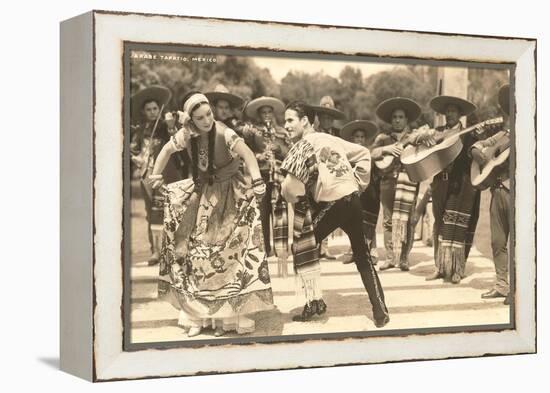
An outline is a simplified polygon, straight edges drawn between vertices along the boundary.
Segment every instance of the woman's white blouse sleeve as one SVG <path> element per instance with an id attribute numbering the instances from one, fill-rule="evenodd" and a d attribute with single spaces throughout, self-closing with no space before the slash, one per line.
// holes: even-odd
<path id="1" fill-rule="evenodd" d="M 224 132 L 225 139 L 226 145 L 231 155 L 235 158 L 238 154 L 234 152 L 234 148 L 239 141 L 243 141 L 244 142 L 243 138 L 238 135 L 235 131 L 230 128 L 226 128 Z"/>
<path id="2" fill-rule="evenodd" d="M 185 129 L 181 128 L 170 138 L 170 142 L 168 143 L 171 143 L 173 148 L 177 151 L 181 151 L 185 149 L 186 148 L 185 133 Z"/>

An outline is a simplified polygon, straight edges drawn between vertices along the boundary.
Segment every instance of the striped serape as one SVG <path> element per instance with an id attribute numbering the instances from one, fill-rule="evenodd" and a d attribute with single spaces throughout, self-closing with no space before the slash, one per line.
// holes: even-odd
<path id="1" fill-rule="evenodd" d="M 465 275 L 465 267 L 467 255 L 467 251 L 472 243 L 478 214 L 476 206 L 479 206 L 479 192 L 472 187 L 469 176 L 464 176 L 460 179 L 461 183 L 458 192 L 449 192 L 445 206 L 445 210 L 443 216 L 443 223 L 439 235 L 439 241 L 436 264 L 440 274 L 447 278 L 452 278 L 453 275 L 457 275 L 462 279 Z"/>
<path id="2" fill-rule="evenodd" d="M 400 171 L 397 179 L 392 216 L 392 239 L 395 261 L 400 261 L 402 250 L 402 244 L 408 242 L 409 236 L 408 231 L 411 229 L 409 223 L 412 214 L 416 204 L 416 200 L 418 193 L 418 184 L 411 181 L 405 171 Z"/>

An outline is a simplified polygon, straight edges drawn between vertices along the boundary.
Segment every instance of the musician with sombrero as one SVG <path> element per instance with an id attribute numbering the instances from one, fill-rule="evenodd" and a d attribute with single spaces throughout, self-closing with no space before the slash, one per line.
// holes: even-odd
<path id="1" fill-rule="evenodd" d="M 131 161 L 142 171 L 146 170 L 147 166 L 144 160 L 148 158 L 143 154 L 149 146 L 150 139 L 154 129 L 153 141 L 155 146 L 155 150 L 161 150 L 158 146 L 163 140 L 167 139 L 165 133 L 167 132 L 166 125 L 162 120 L 161 108 L 164 109 L 171 97 L 170 90 L 162 86 L 151 86 L 151 87 L 143 89 L 136 93 L 130 98 L 131 120 L 131 124 L 132 132 L 130 145 L 131 157 Z"/>
<path id="2" fill-rule="evenodd" d="M 311 107 L 314 111 L 316 115 L 318 121 L 317 130 L 319 132 L 327 133 L 334 136 L 340 136 L 340 129 L 333 125 L 336 120 L 344 120 L 346 116 L 342 111 L 336 109 L 334 101 L 331 96 L 328 95 L 321 98 L 319 105 L 312 105 Z"/>
<path id="3" fill-rule="evenodd" d="M 417 120 L 421 113 L 421 108 L 413 99 L 402 97 L 396 97 L 385 100 L 377 106 L 376 113 L 379 119 L 390 125 L 390 131 L 378 134 L 372 146 L 372 158 L 376 167 L 375 173 L 380 177 L 380 197 L 383 213 L 384 243 L 386 251 L 386 260 L 379 270 L 384 270 L 399 266 L 402 271 L 409 271 L 409 262 L 408 257 L 414 241 L 414 228 L 412 224 L 412 213 L 415 206 L 418 193 L 418 183 L 412 182 L 403 168 L 399 159 L 405 145 L 417 142 L 418 134 L 410 129 L 409 124 Z"/>
<path id="4" fill-rule="evenodd" d="M 468 156 L 468 151 L 476 140 L 472 133 L 468 133 L 461 136 L 463 148 L 454 161 L 442 171 L 434 176 L 431 186 L 434 221 L 434 255 L 436 268 L 434 272 L 427 280 L 442 278 L 450 279 L 454 284 L 459 283 L 465 275 L 465 265 L 471 247 L 479 213 L 480 193 L 472 187 L 469 173 L 471 160 Z M 468 100 L 458 97 L 441 95 L 433 98 L 430 102 L 430 107 L 436 112 L 445 116 L 446 125 L 436 128 L 436 132 L 442 132 L 448 130 L 460 130 L 464 128 L 461 122 L 461 117 L 470 115 L 476 110 L 476 106 Z"/>
<path id="5" fill-rule="evenodd" d="M 278 258 L 278 272 L 283 277 L 287 275 L 288 243 L 288 207 L 280 192 L 281 183 L 283 179 L 280 170 L 281 163 L 286 156 L 291 146 L 291 141 L 285 129 L 277 125 L 277 116 L 282 117 L 284 110 L 284 105 L 282 101 L 274 97 L 261 96 L 252 100 L 245 106 L 244 110 L 246 117 L 254 122 L 253 127 L 248 127 L 244 137 L 246 142 L 255 154 L 260 168 L 261 175 L 267 187 L 266 196 L 261 203 L 260 209 L 265 249 L 268 257 L 272 250 L 270 239 L 272 231 L 273 237 L 273 248 Z"/>
<path id="6" fill-rule="evenodd" d="M 240 122 L 235 113 L 244 105 L 244 99 L 238 95 L 230 93 L 226 86 L 222 84 L 215 85 L 214 91 L 206 92 L 205 95 L 209 100 L 214 110 L 214 116 L 217 121 L 220 121 L 240 134 L 238 125 Z"/>
<path id="7" fill-rule="evenodd" d="M 138 168 L 141 184 L 141 188 L 145 204 L 151 255 L 148 261 L 151 265 L 158 263 L 160 250 L 163 219 L 163 197 L 159 191 L 153 190 L 144 180 L 152 171 L 157 157 L 164 144 L 169 141 L 170 135 L 167 124 L 161 117 L 172 95 L 170 90 L 163 86 L 151 86 L 136 93 L 130 98 L 132 130 L 130 145 L 131 162 Z M 163 174 L 168 182 L 174 182 L 186 177 L 186 170 L 185 161 L 182 156 L 174 156 L 170 161 Z"/>
<path id="8" fill-rule="evenodd" d="M 373 265 L 377 265 L 378 255 L 376 247 L 376 227 L 380 209 L 380 180 L 378 176 L 374 174 L 372 168 L 370 182 L 367 188 L 360 196 L 361 203 L 363 210 L 363 224 L 365 239 L 370 252 Z M 367 120 L 354 120 L 344 125 L 340 133 L 340 137 L 346 140 L 357 144 L 367 148 L 370 150 L 378 132 L 378 128 L 375 122 Z M 344 260 L 345 264 L 353 262 L 353 254 Z"/>
<path id="9" fill-rule="evenodd" d="M 511 208 L 509 178 L 509 161 L 507 158 L 504 163 L 494 168 L 493 182 L 490 186 L 491 193 L 490 212 L 491 242 L 496 275 L 496 280 L 492 289 L 480 296 L 485 299 L 503 297 L 505 305 L 510 303 L 509 279 L 508 274 L 509 269 L 508 246 L 511 216 Z M 490 148 L 499 146 L 502 151 L 510 146 L 510 129 L 504 129 L 485 139 L 477 142 L 472 146 L 471 155 L 478 164 L 483 167 L 488 161 L 487 153 Z M 508 117 L 510 112 L 510 90 L 508 84 L 501 87 L 498 93 L 498 101 L 501 109 Z"/>

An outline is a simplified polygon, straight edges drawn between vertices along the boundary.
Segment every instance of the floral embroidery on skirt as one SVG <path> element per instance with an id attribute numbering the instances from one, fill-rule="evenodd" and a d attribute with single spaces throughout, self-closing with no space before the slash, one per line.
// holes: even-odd
<path id="1" fill-rule="evenodd" d="M 159 295 L 165 295 L 170 291 L 176 306 L 193 318 L 230 318 L 273 308 L 273 299 L 267 260 L 263 247 L 262 231 L 258 203 L 248 180 L 239 172 L 225 181 L 202 185 L 197 191 L 192 180 L 188 179 L 167 185 L 165 191 L 164 234 L 160 265 Z"/>

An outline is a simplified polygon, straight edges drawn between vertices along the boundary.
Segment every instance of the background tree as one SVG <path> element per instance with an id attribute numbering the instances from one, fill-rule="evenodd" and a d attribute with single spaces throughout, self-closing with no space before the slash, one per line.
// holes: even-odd
<path id="1" fill-rule="evenodd" d="M 365 78 L 360 70 L 351 63 L 343 68 L 337 78 L 326 74 L 322 71 L 314 73 L 299 71 L 289 71 L 278 84 L 273 78 L 268 68 L 260 68 L 252 58 L 243 56 L 216 56 L 217 63 L 191 61 L 191 57 L 212 57 L 207 54 L 185 54 L 177 53 L 172 56 L 188 57 L 190 61 L 136 59 L 131 59 L 131 94 L 149 85 L 160 84 L 172 89 L 173 99 L 168 106 L 169 110 L 181 109 L 181 98 L 190 90 L 210 91 L 219 83 L 223 84 L 232 92 L 248 100 L 264 95 L 278 97 L 287 103 L 293 100 L 300 99 L 312 104 L 318 104 L 322 96 L 329 95 L 334 99 L 336 107 L 346 113 L 347 120 L 364 119 L 377 121 L 382 130 L 389 127 L 377 119 L 375 113 L 376 107 L 385 99 L 397 96 L 409 97 L 418 102 L 422 109 L 422 115 L 413 126 L 419 126 L 425 124 L 433 125 L 433 112 L 429 107 L 429 101 L 437 92 L 437 67 L 422 65 L 397 65 L 392 69 L 372 74 Z M 468 98 L 478 106 L 478 110 L 468 120 L 468 124 L 500 115 L 496 96 L 498 89 L 509 80 L 508 71 L 478 68 L 469 68 Z"/>
<path id="2" fill-rule="evenodd" d="M 470 68 L 468 74 L 469 83 L 468 90 L 468 99 L 477 105 L 478 109 L 473 115 L 468 118 L 468 124 L 474 124 L 480 121 L 496 117 L 501 116 L 501 112 L 498 103 L 497 95 L 501 86 L 509 82 L 509 78 L 508 71 L 504 70 L 499 70 L 476 68 Z"/>
<path id="3" fill-rule="evenodd" d="M 279 96 L 279 86 L 273 79 L 268 69 L 258 67 L 251 58 L 240 56 L 216 56 L 217 62 L 196 62 L 189 60 L 193 57 L 212 57 L 206 54 L 185 54 L 180 53 L 174 54 L 166 54 L 162 55 L 170 56 L 187 57 L 189 61 L 167 60 L 131 59 L 131 94 L 150 85 L 160 84 L 170 89 L 173 94 L 168 109 L 173 110 L 181 109 L 181 101 L 185 94 L 192 90 L 206 91 L 213 90 L 218 83 L 222 83 L 233 93 L 241 96 L 247 100 L 263 95 Z"/>

